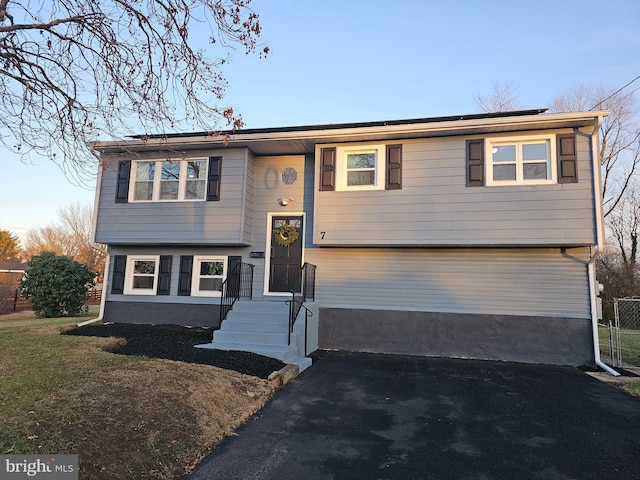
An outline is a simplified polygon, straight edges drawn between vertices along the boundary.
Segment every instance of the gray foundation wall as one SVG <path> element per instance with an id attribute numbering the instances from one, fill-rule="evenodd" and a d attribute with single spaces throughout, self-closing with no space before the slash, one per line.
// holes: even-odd
<path id="1" fill-rule="evenodd" d="M 594 358 L 591 324 L 589 320 L 581 319 L 499 315 L 470 314 L 328 308 L 321 308 L 319 318 L 319 348 L 380 353 L 468 358 L 565 365 L 594 365 Z"/>
<path id="2" fill-rule="evenodd" d="M 140 324 L 170 324 L 188 326 L 197 326 L 218 328 L 219 324 L 219 305 L 205 304 L 163 303 L 106 301 L 104 321 L 106 322 Z"/>

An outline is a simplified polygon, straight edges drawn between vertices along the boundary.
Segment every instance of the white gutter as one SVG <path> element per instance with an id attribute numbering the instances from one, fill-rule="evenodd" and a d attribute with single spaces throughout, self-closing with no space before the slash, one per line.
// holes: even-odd
<path id="1" fill-rule="evenodd" d="M 103 274 L 103 286 L 99 314 L 97 318 L 91 319 L 77 324 L 77 327 L 80 327 L 101 321 L 102 321 L 104 314 L 106 298 L 106 293 L 105 286 L 107 283 L 109 271 L 110 259 L 110 254 L 107 246 L 107 251 L 105 251 L 93 246 L 94 249 L 104 254 L 105 254 L 105 268 Z M 102 166 L 100 166 L 98 175 L 95 195 L 93 219 L 92 220 L 93 240 L 95 244 L 97 220 L 97 215 L 99 204 L 99 199 L 101 187 L 102 171 Z"/>
<path id="2" fill-rule="evenodd" d="M 614 376 L 620 376 L 620 374 L 601 360 L 599 342 L 597 304 L 598 288 L 596 279 L 595 262 L 603 250 L 604 244 L 604 220 L 602 202 L 601 166 L 599 159 L 598 142 L 594 141 L 594 137 L 600 130 L 603 120 L 603 114 L 598 114 L 598 119 L 591 135 L 592 154 L 593 160 L 594 203 L 596 223 L 596 244 L 595 249 L 587 265 L 590 296 L 593 342 L 595 362 L 597 366 Z"/>
<path id="3" fill-rule="evenodd" d="M 98 141 L 91 144 L 93 148 L 102 152 L 117 151 L 154 146 L 177 148 L 196 145 L 210 147 L 216 143 L 221 145 L 232 146 L 239 143 L 262 141 L 291 141 L 311 139 L 320 144 L 324 138 L 344 137 L 343 142 L 350 137 L 372 136 L 372 139 L 384 134 L 393 136 L 416 133 L 440 133 L 460 131 L 476 128 L 485 133 L 490 133 L 497 128 L 519 128 L 523 129 L 535 127 L 558 128 L 554 124 L 566 122 L 586 122 L 585 126 L 595 117 L 609 113 L 603 110 L 593 112 L 582 112 L 539 114 L 520 116 L 427 122 L 419 122 L 411 124 L 360 126 L 336 125 L 334 129 L 330 126 L 319 131 L 311 127 L 305 130 L 298 130 L 294 127 L 290 130 L 285 129 L 275 132 L 262 132 L 244 133 L 241 129 L 225 138 L 223 134 L 217 138 L 204 134 L 190 136 L 166 137 L 147 139 L 136 139 L 120 141 Z"/>

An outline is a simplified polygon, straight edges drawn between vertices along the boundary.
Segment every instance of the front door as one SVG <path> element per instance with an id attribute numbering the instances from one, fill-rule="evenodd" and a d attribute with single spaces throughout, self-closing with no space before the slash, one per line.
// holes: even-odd
<path id="1" fill-rule="evenodd" d="M 269 292 L 290 292 L 294 287 L 294 283 L 298 283 L 295 289 L 299 289 L 299 276 L 302 263 L 303 227 L 303 216 L 272 216 L 272 232 L 271 236 L 269 288 Z"/>

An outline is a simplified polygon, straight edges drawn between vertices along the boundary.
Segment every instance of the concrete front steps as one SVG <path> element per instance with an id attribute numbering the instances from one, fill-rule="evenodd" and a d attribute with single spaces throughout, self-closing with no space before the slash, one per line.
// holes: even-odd
<path id="1" fill-rule="evenodd" d="M 307 368 L 311 365 L 311 359 L 299 354 L 297 335 L 295 331 L 291 334 L 291 346 L 288 342 L 289 307 L 284 300 L 272 301 L 242 299 L 236 302 L 219 329 L 214 332 L 212 342 L 208 344 L 198 345 L 197 348 L 206 348 L 235 351 L 246 351 L 277 359 L 285 363 L 297 365 L 300 372 Z"/>

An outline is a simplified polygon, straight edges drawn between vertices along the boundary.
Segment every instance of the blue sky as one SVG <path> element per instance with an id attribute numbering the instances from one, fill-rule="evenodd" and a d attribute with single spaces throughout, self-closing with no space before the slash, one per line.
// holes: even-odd
<path id="1" fill-rule="evenodd" d="M 225 101 L 243 115 L 247 128 L 401 119 L 474 113 L 479 111 L 474 96 L 490 94 L 494 82 L 513 84 L 521 108 L 545 108 L 552 98 L 584 83 L 620 87 L 640 75 L 640 3 L 636 0 L 611 0 L 607 2 L 587 0 L 487 1 L 369 0 L 253 0 L 254 9 L 261 17 L 262 41 L 272 49 L 266 59 L 236 51 L 225 72 L 230 85 Z M 45 226 L 55 218 L 57 209 L 75 202 L 93 203 L 94 191 L 71 185 L 56 165 L 44 158 L 35 160 L 33 165 L 26 165 L 4 151 L 4 171 L 0 179 L 0 228 L 22 236 L 28 229 Z M 640 79 L 628 89 L 640 88 Z"/>

